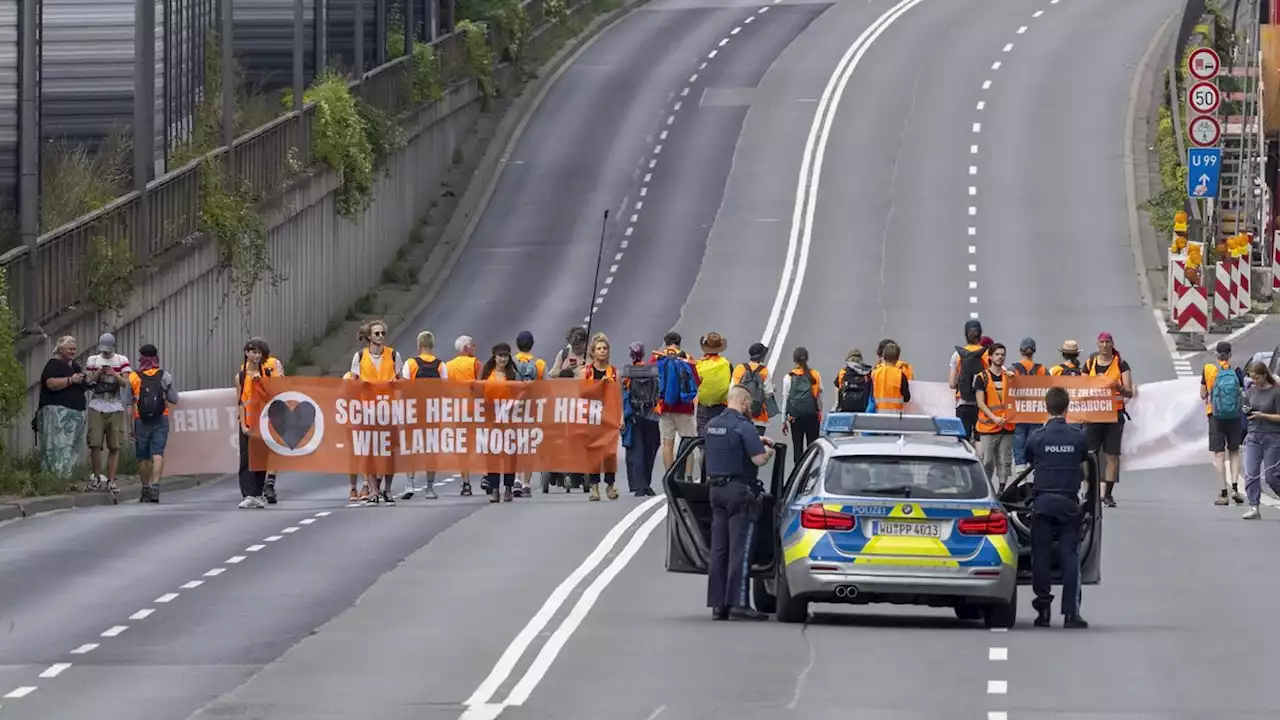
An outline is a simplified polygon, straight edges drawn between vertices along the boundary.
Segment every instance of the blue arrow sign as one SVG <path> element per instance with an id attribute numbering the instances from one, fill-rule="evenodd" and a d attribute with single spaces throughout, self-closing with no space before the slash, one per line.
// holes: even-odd
<path id="1" fill-rule="evenodd" d="M 1221 169 L 1222 151 L 1221 147 L 1190 147 L 1188 151 L 1188 171 L 1187 192 L 1188 198 L 1216 198 L 1219 192 Z"/>

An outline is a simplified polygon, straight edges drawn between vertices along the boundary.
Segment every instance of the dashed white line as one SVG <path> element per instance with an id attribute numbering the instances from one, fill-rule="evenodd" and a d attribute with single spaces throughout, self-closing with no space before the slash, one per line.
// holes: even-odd
<path id="1" fill-rule="evenodd" d="M 297 530 L 301 529 L 295 526 L 289 526 L 291 527 L 284 528 L 281 532 L 289 534 L 299 531 Z"/>
<path id="2" fill-rule="evenodd" d="M 695 73 L 690 76 L 690 77 L 688 81 L 690 84 L 696 83 L 697 79 L 698 79 L 698 75 L 699 74 Z"/>
<path id="3" fill-rule="evenodd" d="M 1034 13 L 1033 14 L 1033 18 L 1037 18 L 1041 17 L 1044 13 L 1044 11 L 1042 10 L 1038 10 Z"/>
<path id="4" fill-rule="evenodd" d="M 153 602 L 158 603 L 168 603 L 180 596 L 178 593 L 167 593 L 155 599 Z"/>
<path id="5" fill-rule="evenodd" d="M 723 47 L 729 43 L 729 38 L 725 38 L 719 41 L 718 45 L 719 47 Z"/>
<path id="6" fill-rule="evenodd" d="M 978 111 L 982 111 L 984 109 L 985 105 L 985 101 L 979 101 L 976 106 L 976 110 Z"/>
<path id="7" fill-rule="evenodd" d="M 970 146 L 970 153 L 973 154 L 977 154 L 978 152 L 978 145 L 975 144 Z"/>
<path id="8" fill-rule="evenodd" d="M 678 111 L 681 109 L 682 105 L 682 101 L 676 101 L 674 104 L 673 109 L 674 111 Z"/>
<path id="9" fill-rule="evenodd" d="M 1006 628 L 990 628 L 991 632 L 998 633 L 1005 633 L 1009 630 Z"/>
<path id="10" fill-rule="evenodd" d="M 968 267 L 969 272 L 976 272 L 977 268 L 976 269 L 976 264 L 969 264 Z"/>
<path id="11" fill-rule="evenodd" d="M 39 678 L 55 678 L 63 672 L 73 666 L 72 663 L 55 663 L 38 675 Z"/>
<path id="12" fill-rule="evenodd" d="M 972 290 L 976 290 L 978 285 L 977 281 L 972 280 L 968 282 L 968 287 Z"/>
<path id="13" fill-rule="evenodd" d="M 706 56 L 709 58 L 714 58 L 717 54 L 718 50 L 713 50 Z"/>
<path id="14" fill-rule="evenodd" d="M 634 228 L 632 227 L 628 227 L 625 232 L 624 235 L 629 236 L 633 234 Z"/>
<path id="15" fill-rule="evenodd" d="M 968 208 L 968 212 L 969 216 L 976 216 L 977 212 L 977 210 L 976 206 L 971 206 Z"/>
<path id="16" fill-rule="evenodd" d="M 2 697 L 6 699 L 19 699 L 25 697 L 38 689 L 36 686 L 24 686 L 17 688 Z"/>
<path id="17" fill-rule="evenodd" d="M 204 577 L 215 577 L 225 572 L 225 568 L 214 568 L 204 573 Z"/>
<path id="18" fill-rule="evenodd" d="M 1024 34 L 1028 29 L 1026 25 L 1022 26 L 1017 30 L 1017 34 Z"/>
<path id="19" fill-rule="evenodd" d="M 615 255 L 615 261 L 621 261 L 623 257 L 623 253 L 620 252 Z"/>
<path id="20" fill-rule="evenodd" d="M 95 643 L 86 643 L 70 651 L 71 654 L 76 654 L 81 655 L 86 654 L 99 647 L 99 644 Z"/>
<path id="21" fill-rule="evenodd" d="M 1008 685 L 1007 681 L 995 680 L 989 680 L 987 684 L 987 694 L 998 694 L 1002 695 L 1007 694 L 1008 689 Z"/>
<path id="22" fill-rule="evenodd" d="M 190 581 L 180 586 L 181 589 L 193 589 L 198 587 L 203 584 L 204 581 L 197 580 L 193 581 Z"/>
<path id="23" fill-rule="evenodd" d="M 992 64 L 991 69 L 994 70 L 998 70 L 1001 66 L 1001 61 L 997 61 Z"/>
<path id="24" fill-rule="evenodd" d="M 318 517 L 326 517 L 330 515 L 332 511 L 320 511 L 322 512 L 317 512 L 315 516 Z"/>
<path id="25" fill-rule="evenodd" d="M 632 214 L 630 218 L 630 222 L 635 224 L 638 220 L 638 215 L 636 214 Z"/>
<path id="26" fill-rule="evenodd" d="M 657 159 L 653 159 L 649 161 L 648 167 L 651 169 L 655 167 L 657 163 Z"/>
<path id="27" fill-rule="evenodd" d="M 748 24 L 752 22 L 755 18 L 754 16 L 749 16 L 744 22 L 744 24 Z"/>
<path id="28" fill-rule="evenodd" d="M 663 145 L 662 144 L 658 144 L 654 146 L 653 152 L 655 155 L 660 154 L 663 147 Z"/>
<path id="29" fill-rule="evenodd" d="M 985 90 L 989 90 L 992 85 L 992 81 L 990 80 L 985 80 L 982 85 L 982 89 Z"/>
<path id="30" fill-rule="evenodd" d="M 609 269 L 610 274 L 612 274 L 616 273 L 618 269 L 618 265 L 615 264 L 610 266 L 610 271 Z"/>
<path id="31" fill-rule="evenodd" d="M 283 538 L 281 535 L 273 535 L 263 539 L 264 542 L 275 542 Z"/>
<path id="32" fill-rule="evenodd" d="M 642 186 L 640 189 L 640 196 L 643 197 L 647 195 L 647 190 L 648 190 L 647 186 Z M 667 133 L 667 131 L 663 131 L 662 135 L 663 135 L 665 140 L 665 136 Z"/>
<path id="33" fill-rule="evenodd" d="M 1011 52 L 1014 46 L 1012 43 L 1007 43 L 1002 50 L 1002 52 L 1006 53 Z"/>
<path id="34" fill-rule="evenodd" d="M 1008 720 L 1008 713 L 1005 711 L 989 711 L 987 714 L 987 720 Z"/>
<path id="35" fill-rule="evenodd" d="M 972 236 L 976 236 L 977 227 L 970 227 L 968 228 L 967 229 L 967 234 L 972 237 Z"/>
<path id="36" fill-rule="evenodd" d="M 975 312 L 970 312 L 970 319 L 979 319 L 979 313 Z"/>
<path id="37" fill-rule="evenodd" d="M 978 300 L 979 299 L 975 296 L 970 296 L 969 300 L 970 304 L 977 304 Z"/>
<path id="38" fill-rule="evenodd" d="M 736 27 L 730 31 L 730 35 L 734 35 L 738 34 L 741 30 L 741 26 L 737 26 L 739 27 Z"/>
<path id="39" fill-rule="evenodd" d="M 128 629 L 128 626 L 116 625 L 101 633 L 101 637 L 109 638 L 118 636 Z"/>
<path id="40" fill-rule="evenodd" d="M 307 518 L 299 521 L 299 525 L 306 525 L 313 524 L 316 520 L 313 518 Z"/>
<path id="41" fill-rule="evenodd" d="M 969 255 L 970 254 L 976 254 L 976 246 L 972 245 L 971 244 L 968 248 Z"/>
<path id="42" fill-rule="evenodd" d="M 127 618 L 131 620 L 143 620 L 145 619 L 155 612 L 155 610 L 150 608 L 143 608 Z"/>
<path id="43" fill-rule="evenodd" d="M 643 182 L 646 183 L 650 182 L 651 178 L 652 178 L 652 174 L 648 173 L 646 173 L 644 177 Z"/>
<path id="44" fill-rule="evenodd" d="M 994 661 L 1008 661 L 1008 647 L 991 647 L 989 650 L 989 660 Z"/>
<path id="45" fill-rule="evenodd" d="M 979 123 L 973 123 L 972 128 L 972 132 L 975 133 L 979 133 L 981 130 L 981 124 Z"/>
<path id="46" fill-rule="evenodd" d="M 968 191 L 970 196 L 973 196 L 977 194 L 977 188 L 974 186 L 969 186 Z"/>
<path id="47" fill-rule="evenodd" d="M 684 88 L 683 88 L 680 94 L 681 97 L 687 96 L 690 91 L 690 87 L 686 87 Z"/>
<path id="48" fill-rule="evenodd" d="M 255 544 L 245 548 L 245 552 L 256 552 L 260 551 L 265 548 L 265 545 L 259 544 Z"/>
<path id="49" fill-rule="evenodd" d="M 976 175 L 977 173 L 977 166 L 969 166 L 969 175 Z"/>
<path id="50" fill-rule="evenodd" d="M 225 564 L 238 564 L 242 562 L 246 559 L 246 556 L 234 556 L 224 561 Z"/>
<path id="51" fill-rule="evenodd" d="M 637 201 L 635 204 L 634 209 L 638 211 L 642 209 L 643 205 L 643 201 Z M 657 147 L 661 147 L 660 145 Z"/>
<path id="52" fill-rule="evenodd" d="M 761 7 L 757 12 L 757 14 L 762 14 L 768 10 L 770 8 L 766 7 Z"/>

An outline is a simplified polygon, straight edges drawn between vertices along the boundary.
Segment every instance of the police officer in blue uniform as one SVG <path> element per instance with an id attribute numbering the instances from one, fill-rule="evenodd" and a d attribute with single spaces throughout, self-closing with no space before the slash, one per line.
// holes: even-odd
<path id="1" fill-rule="evenodd" d="M 752 608 L 749 603 L 749 569 L 751 552 L 764 489 L 757 478 L 758 468 L 774 456 L 773 441 L 760 435 L 752 421 L 746 415 L 751 403 L 750 391 L 737 384 L 729 391 L 726 410 L 708 423 L 705 429 L 704 455 L 710 484 L 710 502 L 712 509 L 711 556 L 708 571 L 708 605 L 713 611 L 713 619 L 766 620 L 768 616 Z"/>
<path id="2" fill-rule="evenodd" d="M 1045 402 L 1050 420 L 1030 435 L 1026 448 L 1026 460 L 1035 470 L 1033 489 L 1031 531 L 1033 586 L 1035 597 L 1033 604 L 1038 613 L 1034 626 L 1050 627 L 1051 591 L 1051 552 L 1053 541 L 1058 540 L 1063 579 L 1061 604 L 1066 628 L 1083 629 L 1089 625 L 1080 615 L 1079 607 L 1081 596 L 1079 551 L 1081 524 L 1080 488 L 1083 481 L 1082 463 L 1086 462 L 1088 446 L 1086 432 L 1064 421 L 1071 398 L 1064 388 L 1054 387 L 1046 391 Z"/>

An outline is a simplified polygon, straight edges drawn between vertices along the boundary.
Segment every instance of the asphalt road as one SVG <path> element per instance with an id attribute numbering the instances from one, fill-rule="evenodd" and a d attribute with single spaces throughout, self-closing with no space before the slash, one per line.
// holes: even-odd
<path id="1" fill-rule="evenodd" d="M 483 500 L 411 501 L 393 509 L 347 509 L 338 501 L 341 477 L 286 485 L 300 492 L 266 513 L 233 512 L 220 485 L 175 496 L 161 506 L 83 510 L 0 526 L 0 718 L 527 719 L 880 718 L 1248 718 L 1274 715 L 1265 674 L 1278 660 L 1276 631 L 1261 612 L 1279 589 L 1268 551 L 1277 541 L 1275 518 L 1245 524 L 1236 508 L 1216 508 L 1207 467 L 1125 475 L 1105 521 L 1104 584 L 1085 590 L 1086 633 L 1031 629 L 1030 593 L 1023 593 L 1019 628 L 995 634 L 936 610 L 872 608 L 851 613 L 819 605 L 807 626 L 711 623 L 700 579 L 663 572 L 664 499 L 593 502 L 562 493 L 478 511 Z M 693 344 L 708 329 L 726 334 L 737 353 L 762 335 L 770 345 L 809 347 L 814 365 L 829 376 L 851 345 L 870 352 L 881 335 L 897 337 L 924 379 L 939 379 L 964 320 L 976 311 L 998 340 L 1035 336 L 1047 361 L 1056 342 L 1111 330 L 1140 382 L 1172 378 L 1174 368 L 1150 312 L 1141 308 L 1127 246 L 1122 143 L 1129 77 L 1152 33 L 1177 6 L 1177 0 L 1031 0 L 1015 3 L 927 0 L 912 5 L 859 53 L 827 133 L 810 224 L 796 234 L 793 276 L 778 296 L 807 138 L 831 72 L 892 1 L 700 7 L 696 0 L 656 0 L 602 36 L 561 79 L 534 118 L 449 286 L 408 332 L 429 327 L 442 339 L 466 332 L 485 346 L 530 327 L 546 355 L 586 309 L 601 207 L 643 202 L 632 235 L 611 227 L 607 252 L 622 253 L 597 318 L 619 350 L 634 338 L 652 346 L 673 322 Z M 26 685 L 40 688 L 17 700 L 1 694 Z M 115 624 L 130 626 L 117 637 L 97 637 Z M 101 644 L 82 656 L 68 653 L 84 642 Z M 70 661 L 56 678 L 37 677 Z"/>

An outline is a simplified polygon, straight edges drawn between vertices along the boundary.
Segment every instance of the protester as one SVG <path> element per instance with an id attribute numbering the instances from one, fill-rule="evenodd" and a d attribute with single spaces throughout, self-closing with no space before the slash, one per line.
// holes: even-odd
<path id="1" fill-rule="evenodd" d="M 571 371 L 576 376 L 587 363 L 587 347 L 588 335 L 586 327 L 576 326 L 570 328 L 566 335 L 566 346 L 561 349 L 554 358 L 549 375 L 551 377 L 563 377 L 566 370 Z"/>
<path id="2" fill-rule="evenodd" d="M 882 362 L 871 371 L 870 384 L 872 393 L 871 402 L 876 413 L 903 413 L 911 399 L 910 382 L 906 373 L 899 364 L 900 348 L 895 342 L 891 341 L 882 346 Z M 846 379 L 851 370 L 846 368 Z"/>
<path id="3" fill-rule="evenodd" d="M 768 347 L 758 342 L 751 345 L 748 350 L 749 361 L 736 367 L 732 377 L 732 384 L 740 385 L 747 391 L 751 398 L 747 411 L 759 434 L 763 436 L 767 429 L 770 417 L 778 412 L 773 385 L 769 378 L 769 371 L 765 361 L 768 354 Z"/>
<path id="4" fill-rule="evenodd" d="M 1012 451 L 1015 425 L 1006 420 L 1009 410 L 1008 391 L 1013 374 L 1004 367 L 1006 348 L 1002 343 L 993 343 L 987 348 L 988 368 L 975 378 L 974 385 L 979 412 L 979 417 L 975 424 L 975 432 L 980 441 L 983 464 L 989 478 L 997 479 L 999 492 L 1003 492 L 1010 478 L 1012 467 Z"/>
<path id="5" fill-rule="evenodd" d="M 517 353 L 513 358 L 521 380 L 526 381 L 541 380 L 546 377 L 547 365 L 545 361 L 532 353 L 535 342 L 532 332 L 528 330 L 523 330 L 518 333 L 516 340 Z M 533 473 L 522 473 L 517 475 L 516 487 L 518 492 L 522 487 L 527 497 L 533 485 Z"/>
<path id="6" fill-rule="evenodd" d="M 630 365 L 620 367 L 619 376 L 622 380 L 624 426 L 621 441 L 626 451 L 625 455 L 629 489 L 636 497 L 655 496 L 651 486 L 656 457 L 661 444 L 656 408 L 658 400 L 658 374 L 656 365 L 645 363 L 645 349 L 643 343 L 635 342 L 629 348 Z"/>
<path id="7" fill-rule="evenodd" d="M 257 392 L 257 382 L 264 377 L 283 377 L 285 373 L 282 363 L 271 354 L 269 347 L 263 338 L 255 336 L 246 343 L 242 362 L 236 376 L 236 382 L 240 392 L 241 403 L 246 398 L 246 391 L 250 394 Z M 267 470 L 261 494 L 267 504 L 276 504 L 278 500 L 276 485 L 276 474 Z"/>
<path id="8" fill-rule="evenodd" d="M 1238 491 L 1238 476 L 1243 474 L 1240 449 L 1246 434 L 1246 421 L 1243 406 L 1244 371 L 1240 368 L 1231 366 L 1232 347 L 1228 341 L 1220 341 L 1215 348 L 1216 361 L 1204 365 L 1201 375 L 1200 398 L 1204 402 L 1208 425 L 1208 443 L 1217 477 L 1222 484 L 1214 505 L 1223 506 L 1230 504 L 1229 496 L 1238 504 L 1244 504 L 1245 498 Z"/>
<path id="9" fill-rule="evenodd" d="M 664 468 L 669 469 L 674 465 L 677 452 L 677 438 L 681 446 L 690 439 L 698 437 L 695 413 L 695 402 L 700 381 L 695 364 L 681 348 L 682 336 L 677 332 L 671 331 L 664 336 L 664 348 L 653 352 L 652 362 L 657 366 L 659 374 L 659 399 L 658 410 Z M 683 472 L 690 471 L 688 466 Z"/>
<path id="10" fill-rule="evenodd" d="M 727 342 L 719 333 L 711 332 L 699 339 L 703 356 L 695 365 L 700 380 L 697 392 L 696 425 L 697 436 L 701 437 L 707 422 L 725 410 L 732 371 L 731 363 L 723 355 L 727 347 Z"/>
<path id="11" fill-rule="evenodd" d="M 510 345 L 506 343 L 499 343 L 493 346 L 491 357 L 484 363 L 478 379 L 490 383 L 520 382 L 521 378 L 513 360 Z M 486 475 L 486 491 L 489 495 L 491 504 L 503 501 L 511 502 L 514 496 L 513 491 L 515 480 L 515 473 L 491 472 Z"/>
<path id="12" fill-rule="evenodd" d="M 384 321 L 378 320 L 369 323 L 366 340 L 368 344 L 353 356 L 351 372 L 357 374 L 364 382 L 389 383 L 403 377 L 403 364 L 400 354 L 392 347 L 385 344 L 388 328 Z M 396 501 L 391 492 L 395 474 L 379 475 L 372 476 L 371 492 L 364 502 L 368 505 L 376 505 L 380 503 L 394 505 Z"/>
<path id="13" fill-rule="evenodd" d="M 1050 369 L 1050 376 L 1079 376 L 1083 374 L 1083 368 L 1079 360 L 1080 349 L 1077 340 L 1065 340 L 1059 350 L 1064 361 Z"/>
<path id="14" fill-rule="evenodd" d="M 452 382 L 463 383 L 471 383 L 478 379 L 482 370 L 482 364 L 476 356 L 476 347 L 474 339 L 466 334 L 455 339 L 455 357 L 446 363 L 447 379 Z M 471 476 L 463 472 L 460 496 L 472 496 Z M 482 490 L 487 493 L 491 491 L 487 487 L 486 481 L 482 480 Z"/>
<path id="15" fill-rule="evenodd" d="M 128 434 L 125 408 L 131 405 L 128 376 L 132 372 L 128 357 L 115 352 L 116 340 L 113 334 L 104 333 L 99 337 L 98 352 L 86 359 L 87 385 L 89 389 L 87 424 L 92 475 L 88 486 L 88 490 L 106 490 L 113 493 L 117 491 L 117 471 L 121 446 Z M 106 449 L 105 467 L 103 453 Z"/>
<path id="16" fill-rule="evenodd" d="M 1084 375 L 1109 378 L 1115 391 L 1120 397 L 1117 421 L 1110 423 L 1088 423 L 1086 428 L 1091 450 L 1101 452 L 1105 461 L 1103 473 L 1103 504 L 1108 507 L 1116 507 L 1113 495 L 1114 487 L 1118 482 L 1124 424 L 1127 416 L 1124 398 L 1132 398 L 1134 394 L 1130 366 L 1115 350 L 1114 337 L 1108 332 L 1101 332 L 1097 339 L 1098 351 L 1092 355 L 1085 364 Z"/>
<path id="17" fill-rule="evenodd" d="M 1013 364 L 1012 369 L 1015 374 L 1025 376 L 1048 376 L 1048 371 L 1044 366 L 1033 359 L 1037 349 L 1035 340 L 1029 336 L 1022 339 L 1019 347 L 1021 358 L 1018 362 Z M 1014 425 L 1014 431 L 1012 451 L 1014 470 L 1016 474 L 1026 465 L 1025 456 L 1025 446 L 1031 432 L 1042 425 L 1037 423 L 1019 423 Z"/>
<path id="18" fill-rule="evenodd" d="M 1248 433 L 1245 439 L 1243 453 L 1245 484 L 1248 508 L 1241 518 L 1247 520 L 1260 519 L 1261 483 L 1264 479 L 1273 492 L 1280 494 L 1280 389 L 1265 363 L 1253 362 L 1247 366 L 1247 373 L 1253 384 L 1246 392 L 1244 409 L 1248 420 Z"/>
<path id="19" fill-rule="evenodd" d="M 587 383 L 611 383 L 614 387 L 608 392 L 616 392 L 618 377 L 617 370 L 610 364 L 611 348 L 608 338 L 602 333 L 597 333 L 590 341 L 590 363 L 585 370 L 583 378 Z M 617 500 L 619 495 L 615 485 L 617 474 L 613 471 L 605 471 L 602 476 L 607 487 L 606 494 L 610 500 Z M 599 487 L 601 472 L 587 474 L 586 481 L 590 488 L 589 501 L 600 501 Z M 606 463 L 602 470 L 606 469 L 610 466 L 616 467 L 616 457 L 612 463 Z"/>
<path id="20" fill-rule="evenodd" d="M 847 353 L 845 366 L 836 375 L 834 382 L 837 392 L 837 397 L 834 410 L 840 412 L 864 413 L 875 411 L 872 377 L 874 369 L 863 364 L 863 356 L 860 349 L 854 348 Z M 885 340 L 880 343 L 877 352 L 877 369 L 884 361 L 884 349 L 893 341 Z M 902 371 L 905 378 L 907 371 Z"/>
<path id="21" fill-rule="evenodd" d="M 403 368 L 404 379 L 411 381 L 422 379 L 448 379 L 448 371 L 447 364 L 434 355 L 435 335 L 429 331 L 423 331 L 417 335 L 418 355 L 405 361 Z M 424 497 L 428 499 L 439 499 L 434 489 L 436 472 L 431 470 L 425 472 L 427 485 L 424 491 Z M 401 500 L 410 500 L 416 492 L 414 471 L 406 472 L 408 486 L 401 496 Z"/>
<path id="22" fill-rule="evenodd" d="M 274 477 L 266 471 L 250 470 L 250 440 L 258 433 L 260 418 L 267 393 L 261 381 L 266 378 L 283 374 L 283 370 L 278 368 L 279 363 L 271 355 L 269 347 L 263 338 L 253 337 L 244 345 L 242 363 L 235 377 L 238 392 L 241 421 L 239 478 L 242 499 L 238 507 L 245 509 L 256 509 L 276 502 L 274 483 L 268 479 Z"/>
<path id="23" fill-rule="evenodd" d="M 141 484 L 140 502 L 159 503 L 160 484 L 163 474 L 163 458 L 170 430 L 169 420 L 170 409 L 180 401 L 172 375 L 161 367 L 157 348 L 152 343 L 140 347 L 137 370 L 130 375 L 131 393 L 135 410 L 134 436 L 135 440 L 135 456 L 138 461 Z M 265 503 L 260 492 L 255 501 L 265 508 Z"/>
<path id="24" fill-rule="evenodd" d="M 956 416 L 962 421 L 969 439 L 974 440 L 979 412 L 974 387 L 974 379 L 985 370 L 988 362 L 986 349 L 989 345 L 988 339 L 982 335 L 982 324 L 977 320 L 968 320 L 964 326 L 965 345 L 956 347 L 950 359 L 948 387 L 956 392 Z"/>
<path id="25" fill-rule="evenodd" d="M 809 366 L 809 354 L 805 347 L 796 347 L 793 352 L 794 368 L 783 378 L 783 396 L 785 400 L 783 411 L 786 421 L 782 429 L 784 434 L 790 434 L 794 441 L 793 459 L 797 464 L 808 446 L 818 438 L 821 426 L 822 391 L 820 374 Z"/>

